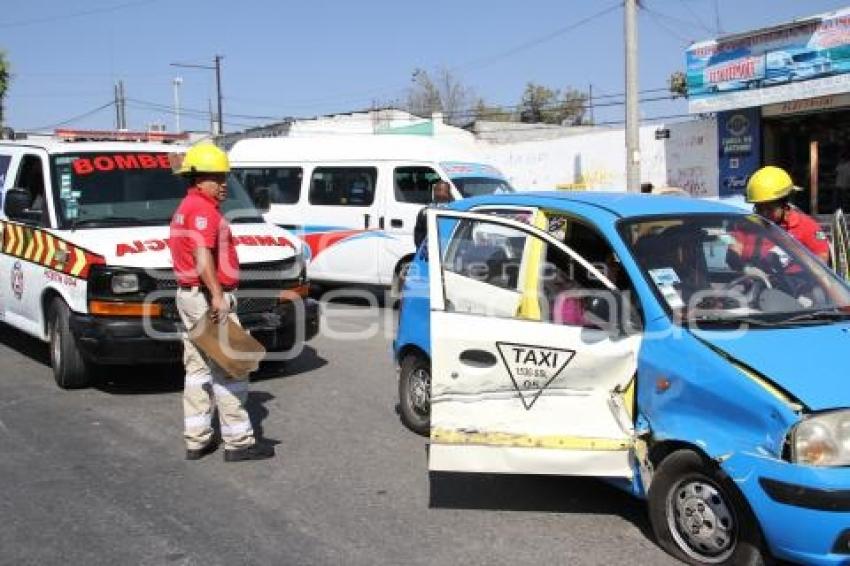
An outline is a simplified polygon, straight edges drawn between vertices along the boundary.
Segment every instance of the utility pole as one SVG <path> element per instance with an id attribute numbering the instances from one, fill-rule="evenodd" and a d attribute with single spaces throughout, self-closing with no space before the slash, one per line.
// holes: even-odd
<path id="1" fill-rule="evenodd" d="M 221 61 L 224 57 L 220 55 L 215 55 L 213 66 L 206 65 L 171 63 L 171 66 L 183 68 L 193 68 L 211 70 L 215 72 L 217 102 L 218 114 L 216 123 L 217 127 L 212 131 L 216 135 L 224 134 L 223 121 L 221 78 Z"/>
<path id="2" fill-rule="evenodd" d="M 214 61 L 215 65 L 217 99 L 218 121 L 218 135 L 224 135 L 223 120 L 222 102 L 221 79 L 221 60 L 223 57 L 219 55 L 215 55 Z"/>
<path id="3" fill-rule="evenodd" d="M 626 93 L 626 129 L 625 134 L 627 191 L 636 193 L 640 192 L 641 175 L 640 168 L 639 123 L 638 92 L 638 66 L 637 11 L 639 0 L 624 0 L 625 57 L 626 61 L 625 71 Z"/>
<path id="4" fill-rule="evenodd" d="M 175 77 L 173 80 L 174 111 L 175 117 L 175 133 L 181 133 L 180 116 L 180 110 L 181 112 L 180 104 L 179 89 L 183 81 L 183 79 L 179 77 Z"/>
<path id="5" fill-rule="evenodd" d="M 119 80 L 114 86 L 116 113 L 116 130 L 127 130 L 126 119 L 126 113 L 125 106 L 126 100 L 125 98 L 123 81 Z"/>

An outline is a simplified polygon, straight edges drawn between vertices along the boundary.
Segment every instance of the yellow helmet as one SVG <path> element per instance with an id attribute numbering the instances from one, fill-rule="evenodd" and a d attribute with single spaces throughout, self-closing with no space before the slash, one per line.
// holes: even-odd
<path id="1" fill-rule="evenodd" d="M 792 191 L 799 190 L 794 184 L 791 177 L 784 169 L 774 166 L 765 166 L 756 171 L 750 178 L 747 184 L 746 193 L 746 201 L 750 203 L 756 203 L 774 201 L 787 197 Z"/>
<path id="2" fill-rule="evenodd" d="M 186 152 L 179 170 L 177 174 L 184 175 L 188 175 L 196 173 L 226 173 L 230 171 L 230 166 L 228 158 L 225 152 L 211 143 L 201 143 L 193 146 Z"/>

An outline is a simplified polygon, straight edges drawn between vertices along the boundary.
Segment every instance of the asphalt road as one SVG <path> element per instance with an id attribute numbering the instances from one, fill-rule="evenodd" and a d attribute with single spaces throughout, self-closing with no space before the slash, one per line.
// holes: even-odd
<path id="1" fill-rule="evenodd" d="M 395 412 L 397 383 L 389 352 L 394 317 L 391 311 L 336 304 L 325 308 L 324 332 L 281 374 L 270 372 L 253 383 L 249 402 L 251 415 L 268 440 L 276 442 L 277 456 L 271 461 L 225 464 L 219 452 L 195 463 L 183 460 L 180 368 L 143 367 L 110 371 L 101 386 L 81 391 L 62 391 L 54 384 L 45 346 L 0 325 L 0 565 L 168 564 L 387 565 L 663 564 L 674 562 L 654 544 L 642 504 L 602 482 L 580 478 L 444 476 L 428 478 L 425 440 L 404 429 Z"/>

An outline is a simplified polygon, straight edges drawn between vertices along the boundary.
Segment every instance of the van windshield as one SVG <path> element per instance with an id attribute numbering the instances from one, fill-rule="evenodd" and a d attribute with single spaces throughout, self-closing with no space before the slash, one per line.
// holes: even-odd
<path id="1" fill-rule="evenodd" d="M 452 181 L 457 188 L 464 197 L 470 197 L 482 195 L 509 193 L 516 192 L 506 180 L 498 178 L 480 177 L 452 177 Z"/>
<path id="2" fill-rule="evenodd" d="M 173 173 L 168 152 L 100 152 L 57 155 L 51 158 L 58 217 L 61 226 L 109 227 L 139 225 L 166 225 L 186 193 L 187 181 Z M 221 206 L 222 213 L 232 222 L 262 222 L 261 217 L 236 176 L 229 175 L 227 180 L 228 198 Z"/>

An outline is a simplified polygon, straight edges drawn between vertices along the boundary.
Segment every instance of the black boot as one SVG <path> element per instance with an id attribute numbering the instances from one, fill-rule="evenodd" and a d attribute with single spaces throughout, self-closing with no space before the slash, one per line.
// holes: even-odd
<path id="1" fill-rule="evenodd" d="M 186 460 L 198 460 L 205 456 L 214 452 L 217 448 L 219 442 L 212 440 L 204 446 L 200 448 L 194 449 L 186 449 Z"/>

